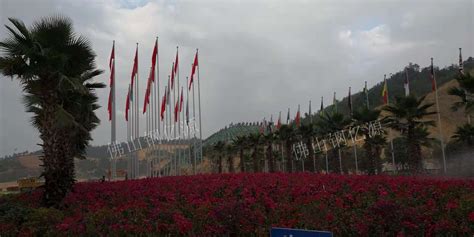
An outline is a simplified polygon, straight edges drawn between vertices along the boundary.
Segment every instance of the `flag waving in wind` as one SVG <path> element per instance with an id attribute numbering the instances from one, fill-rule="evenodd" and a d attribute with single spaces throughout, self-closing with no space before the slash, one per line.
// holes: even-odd
<path id="1" fill-rule="evenodd" d="M 320 111 L 318 112 L 322 113 L 324 110 L 323 97 L 321 97 L 321 100 Z"/>
<path id="2" fill-rule="evenodd" d="M 298 105 L 298 109 L 295 119 L 295 123 L 298 128 L 300 125 L 300 105 Z"/>
<path id="3" fill-rule="evenodd" d="M 382 93 L 383 101 L 385 105 L 388 104 L 388 91 L 387 84 L 386 75 L 384 75 L 384 87 L 383 85 Z"/>
<path id="4" fill-rule="evenodd" d="M 162 101 L 160 114 L 162 122 L 164 119 L 164 114 L 166 109 L 166 105 L 168 102 L 166 101 L 168 100 L 167 97 L 168 92 L 167 94 L 168 87 L 165 87 L 165 90 Z"/>
<path id="5" fill-rule="evenodd" d="M 126 100 L 125 117 L 126 121 L 128 121 L 128 113 L 130 109 L 130 102 L 132 99 L 133 95 L 130 93 L 133 93 L 133 91 L 130 85 L 131 84 L 129 84 Z"/>
<path id="6" fill-rule="evenodd" d="M 286 123 L 287 123 L 288 126 L 290 123 L 290 108 L 288 108 L 287 119 Z"/>
<path id="7" fill-rule="evenodd" d="M 111 73 L 109 82 L 110 90 L 108 100 L 108 107 L 109 121 L 112 120 L 112 105 L 113 101 L 111 100 L 115 99 L 111 97 L 113 97 L 113 89 L 115 77 L 115 49 L 114 51 L 115 46 L 115 42 L 114 41 L 113 45 L 109 61 L 109 68 Z"/>
<path id="8" fill-rule="evenodd" d="M 144 113 L 146 112 L 147 106 L 149 103 L 149 99 L 151 92 L 151 88 L 152 84 L 155 80 L 155 71 L 157 59 L 158 49 L 158 42 L 156 39 L 155 44 L 152 54 L 152 64 L 150 69 L 150 73 L 148 79 L 147 86 L 145 94 L 145 96 L 143 112 Z"/>
<path id="9" fill-rule="evenodd" d="M 189 83 L 189 87 L 188 90 L 190 90 L 194 79 L 194 76 L 196 72 L 196 68 L 199 66 L 198 61 L 198 51 L 196 51 L 196 52 L 192 66 L 191 74 Z"/>
<path id="10" fill-rule="evenodd" d="M 430 74 L 430 77 L 432 85 L 432 91 L 436 91 L 437 87 L 434 73 L 433 58 L 431 58 Z"/>
<path id="11" fill-rule="evenodd" d="M 184 99 L 183 96 L 183 88 L 182 86 L 181 91 L 180 101 L 179 104 L 180 102 L 179 107 L 179 112 L 182 112 Z"/>

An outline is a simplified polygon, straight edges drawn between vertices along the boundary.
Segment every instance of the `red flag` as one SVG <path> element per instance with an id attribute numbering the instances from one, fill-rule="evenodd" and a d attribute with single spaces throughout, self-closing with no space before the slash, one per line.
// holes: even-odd
<path id="1" fill-rule="evenodd" d="M 182 111 L 183 107 L 183 98 L 184 100 L 183 95 L 183 87 L 182 87 L 180 100 L 179 111 L 180 113 Z"/>
<path id="2" fill-rule="evenodd" d="M 110 77 L 109 84 L 111 89 L 110 90 L 108 100 L 108 104 L 109 122 L 112 118 L 112 88 L 114 84 L 114 76 L 115 78 L 114 72 L 115 74 L 114 65 L 115 56 L 114 49 L 114 43 L 113 46 L 110 57 L 109 62 L 109 67 L 111 72 Z"/>
<path id="3" fill-rule="evenodd" d="M 175 74 L 177 74 L 178 70 L 178 52 L 177 50 L 176 54 L 174 66 L 173 71 L 174 69 Z"/>
<path id="4" fill-rule="evenodd" d="M 147 86 L 145 94 L 144 104 L 143 109 L 143 113 L 145 113 L 147 108 L 147 105 L 149 105 L 149 98 L 151 93 L 152 77 L 153 70 L 150 70 L 150 74 L 147 82 Z"/>
<path id="5" fill-rule="evenodd" d="M 386 77 L 384 74 L 384 84 L 382 92 L 383 100 L 384 104 L 388 104 L 388 91 Z"/>
<path id="6" fill-rule="evenodd" d="M 155 71 L 157 59 L 158 51 L 158 42 L 156 39 L 155 44 L 152 54 L 152 62 L 153 78 L 153 82 L 155 79 Z"/>
<path id="7" fill-rule="evenodd" d="M 295 119 L 296 126 L 299 127 L 300 125 L 300 108 L 298 105 L 298 109 Z"/>
<path id="8" fill-rule="evenodd" d="M 433 58 L 431 58 L 430 74 L 431 81 L 432 85 L 432 91 L 436 91 L 437 85 L 436 87 L 436 82 L 434 73 Z"/>
<path id="9" fill-rule="evenodd" d="M 192 67 L 191 75 L 189 85 L 189 91 L 191 88 L 191 84 L 192 86 L 193 81 L 197 66 L 199 66 L 198 63 L 198 53 L 197 50 L 195 56 L 194 61 Z"/>
<path id="10" fill-rule="evenodd" d="M 126 121 L 128 121 L 128 114 L 130 107 L 130 92 L 131 88 L 130 87 L 130 83 L 129 86 L 126 99 L 125 117 Z"/>
<path id="11" fill-rule="evenodd" d="M 172 66 L 171 77 L 171 89 L 175 88 L 174 87 L 174 80 L 175 76 L 174 67 L 174 62 Z"/>
<path id="12" fill-rule="evenodd" d="M 134 60 L 134 64 L 132 69 L 131 82 L 131 88 L 133 88 L 134 84 L 134 79 L 138 71 L 138 46 L 137 46 L 135 55 Z"/>
<path id="13" fill-rule="evenodd" d="M 160 115 L 163 122 L 164 118 L 164 113 L 166 109 L 167 97 L 167 91 L 166 93 L 167 87 L 165 87 L 165 93 L 164 93 L 162 101 Z"/>
<path id="14" fill-rule="evenodd" d="M 179 121 L 178 120 L 179 103 L 180 102 L 176 101 L 174 110 L 175 122 Z"/>

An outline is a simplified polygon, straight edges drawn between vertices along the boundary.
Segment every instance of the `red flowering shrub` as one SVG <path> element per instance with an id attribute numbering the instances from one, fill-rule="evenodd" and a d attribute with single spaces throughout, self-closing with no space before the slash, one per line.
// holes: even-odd
<path id="1" fill-rule="evenodd" d="M 412 177 L 319 175 L 307 173 L 289 174 L 282 173 L 272 174 L 260 174 L 240 174 L 206 175 L 171 177 L 100 183 L 78 183 L 64 201 L 64 209 L 55 215 L 62 219 L 38 216 L 39 191 L 14 197 L 0 197 L 0 233 L 16 235 L 21 234 L 37 234 L 36 230 L 49 229 L 48 234 L 71 235 L 144 235 L 149 232 L 158 235 L 195 235 L 199 236 L 222 235 L 254 235 L 267 233 L 271 226 L 324 230 L 333 231 L 336 236 L 355 235 L 394 236 L 426 236 L 443 235 L 462 236 L 474 234 L 474 180 L 447 180 Z M 30 219 L 29 213 L 35 213 L 34 220 Z M 41 223 L 41 227 L 30 226 L 34 223 Z"/>

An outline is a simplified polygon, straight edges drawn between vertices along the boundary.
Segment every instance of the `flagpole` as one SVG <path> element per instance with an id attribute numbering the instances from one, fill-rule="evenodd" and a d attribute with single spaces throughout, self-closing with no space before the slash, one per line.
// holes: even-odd
<path id="1" fill-rule="evenodd" d="M 177 121 L 178 130 L 177 143 L 177 172 L 179 176 L 181 172 L 181 151 L 180 146 L 181 140 L 180 136 L 181 132 L 180 125 L 180 110 L 179 112 L 180 106 L 180 94 L 179 90 L 180 86 L 179 79 L 179 63 L 177 63 L 177 70 L 176 74 L 177 80 L 177 84 L 178 96 L 177 94 L 178 113 L 176 113 L 177 118 L 174 120 Z M 177 53 L 178 51 L 178 45 L 177 47 Z"/>
<path id="2" fill-rule="evenodd" d="M 156 44 L 157 50 L 156 59 L 156 65 L 155 76 L 156 80 L 154 84 L 155 103 L 154 108 L 154 114 L 155 118 L 154 123 L 153 137 L 154 139 L 161 136 L 160 129 L 160 118 L 158 113 L 160 113 L 161 109 L 159 88 L 159 58 L 158 41 L 158 37 L 156 37 Z M 160 139 L 158 139 L 158 143 L 154 152 L 154 156 L 153 163 L 154 165 L 156 162 L 156 158 L 158 158 L 158 173 L 160 170 Z M 156 174 L 155 167 L 153 167 L 153 175 L 155 178 Z"/>
<path id="3" fill-rule="evenodd" d="M 200 64 L 198 63 L 197 69 L 198 87 L 198 95 L 199 113 L 199 139 L 200 137 L 199 144 L 199 156 L 202 162 L 202 126 L 201 107 L 200 90 Z M 198 49 L 196 49 L 196 53 L 198 56 Z"/>
<path id="4" fill-rule="evenodd" d="M 156 115 L 157 121 L 158 135 L 159 139 L 158 144 L 158 176 L 161 177 L 161 150 L 159 145 L 163 144 L 162 143 L 161 128 L 161 123 L 160 119 L 161 115 L 160 90 L 160 82 L 159 77 L 160 73 L 159 68 L 159 42 L 158 43 L 159 37 L 156 37 L 157 47 L 158 49 L 156 57 L 157 63 L 156 68 L 157 66 L 156 75 L 157 81 L 156 85 L 157 101 L 158 110 L 157 111 L 157 117 Z"/>
<path id="5" fill-rule="evenodd" d="M 111 73 L 113 77 L 112 92 L 112 121 L 111 128 L 112 126 L 111 137 L 111 141 L 112 143 L 116 143 L 116 88 L 115 67 L 115 40 L 113 40 L 113 49 L 114 55 L 112 67 L 112 71 Z M 115 158 L 113 158 L 111 163 L 112 163 L 112 171 L 111 177 L 112 175 L 112 180 L 116 180 L 116 162 Z"/>
<path id="6" fill-rule="evenodd" d="M 189 142 L 188 149 L 188 158 L 191 163 L 192 162 L 193 175 L 197 174 L 196 173 L 196 163 L 195 156 L 192 161 L 191 160 L 191 138 L 189 124 L 189 79 L 190 78 L 186 77 L 187 92 L 187 97 L 186 95 L 187 100 L 186 109 L 186 125 L 188 133 L 188 144 Z"/>
<path id="7" fill-rule="evenodd" d="M 192 88 L 193 106 L 193 131 L 193 153 L 195 162 L 197 161 L 197 157 L 196 142 L 197 138 L 196 137 L 196 123 L 195 106 L 195 90 L 194 85 L 195 83 L 192 84 Z"/>
<path id="8" fill-rule="evenodd" d="M 389 128 L 389 133 L 388 135 L 390 138 L 391 153 L 392 159 L 392 164 L 394 168 L 394 173 L 397 172 L 397 167 L 395 161 L 394 149 L 392 133 L 392 129 L 390 128 Z M 389 98 L 388 91 L 388 87 L 386 79 L 386 74 L 384 74 L 384 86 L 387 86 L 386 88 L 387 92 L 387 104 L 389 104 Z"/>
<path id="9" fill-rule="evenodd" d="M 348 100 L 349 114 L 352 121 L 353 118 L 353 107 L 352 102 L 351 87 L 349 87 Z M 359 172 L 358 165 L 358 163 L 357 146 L 354 139 L 353 147 L 355 163 L 356 174 L 360 173 Z"/>
<path id="10" fill-rule="evenodd" d="M 311 100 L 309 100 L 309 111 L 310 123 L 312 124 L 313 121 L 311 113 Z"/>
<path id="11" fill-rule="evenodd" d="M 437 113 L 438 123 L 439 133 L 439 137 L 441 145 L 441 149 L 443 158 L 443 164 L 444 174 L 448 173 L 447 172 L 446 158 L 444 144 L 443 136 L 443 132 L 442 128 L 440 112 L 438 95 L 438 91 L 436 79 L 434 72 L 434 69 L 433 72 L 433 79 L 435 87 L 435 94 Z M 431 58 L 431 66 L 433 69 L 433 58 Z"/>
<path id="12" fill-rule="evenodd" d="M 136 102 L 135 100 L 136 106 L 136 111 L 135 109 L 136 115 L 136 127 L 137 125 L 136 132 L 136 138 L 139 139 L 140 139 L 139 128 L 139 118 L 140 120 L 139 113 L 139 72 L 138 67 L 139 69 L 138 58 L 137 60 L 137 64 L 136 83 L 136 93 L 137 91 L 136 98 Z M 138 180 L 139 176 L 139 161 L 138 152 L 136 152 L 136 157 L 135 162 L 136 168 L 135 166 L 136 172 L 136 174 L 135 175 Z M 138 42 L 137 44 L 137 59 L 138 57 Z"/>
<path id="13" fill-rule="evenodd" d="M 130 125 L 131 121 L 128 117 L 128 112 L 130 109 L 130 107 L 128 107 L 127 109 L 126 107 L 127 119 L 126 123 L 127 127 L 127 136 L 126 140 L 129 142 L 130 141 L 131 133 L 131 127 Z M 127 171 L 126 178 L 127 180 L 130 173 L 130 167 L 131 153 L 129 154 L 127 154 Z M 129 103 L 130 97 L 131 85 L 129 83 L 127 94 L 128 92 L 127 102 L 125 103 Z"/>

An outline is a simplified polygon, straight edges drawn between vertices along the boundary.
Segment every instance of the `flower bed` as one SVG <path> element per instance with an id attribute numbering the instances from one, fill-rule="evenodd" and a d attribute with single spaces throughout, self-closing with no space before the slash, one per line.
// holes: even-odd
<path id="1" fill-rule="evenodd" d="M 270 174 L 261 174 L 235 174 L 186 176 L 100 183 L 80 183 L 75 186 L 75 191 L 67 196 L 64 202 L 65 208 L 61 210 L 39 208 L 40 191 L 16 196 L 0 197 L 0 233 L 8 233 L 79 235 L 111 235 L 155 233 L 159 235 L 169 234 L 176 235 L 266 235 L 272 226 L 333 231 L 336 236 L 347 235 L 402 236 L 446 234 L 457 236 L 472 235 L 474 231 L 474 180 L 446 180 L 408 177 L 319 175 L 307 173 L 289 174 L 282 173 Z"/>

